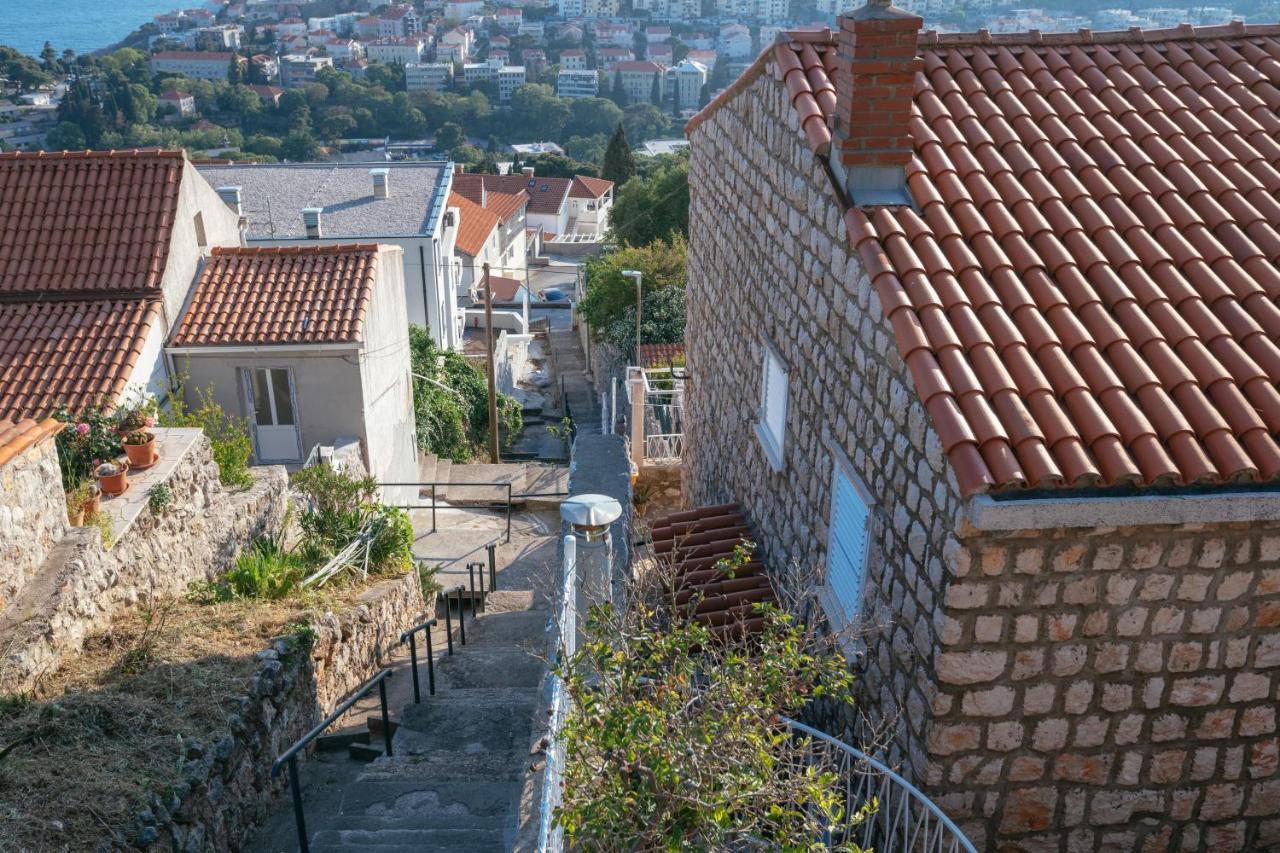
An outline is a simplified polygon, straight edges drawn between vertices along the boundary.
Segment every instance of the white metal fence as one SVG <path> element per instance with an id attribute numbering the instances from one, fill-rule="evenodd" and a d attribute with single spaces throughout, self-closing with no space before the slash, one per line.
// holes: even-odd
<path id="1" fill-rule="evenodd" d="M 549 705 L 550 715 L 549 734 L 540 807 L 539 850 L 557 853 L 563 850 L 563 830 L 554 825 L 554 814 L 561 801 L 565 756 L 566 751 L 562 733 L 570 702 L 567 689 L 562 679 L 553 672 Z M 563 540 L 563 557 L 559 609 L 555 620 L 559 638 L 558 660 L 564 663 L 576 653 L 577 626 L 576 613 L 578 585 L 576 551 L 576 541 L 572 535 L 564 535 Z"/>

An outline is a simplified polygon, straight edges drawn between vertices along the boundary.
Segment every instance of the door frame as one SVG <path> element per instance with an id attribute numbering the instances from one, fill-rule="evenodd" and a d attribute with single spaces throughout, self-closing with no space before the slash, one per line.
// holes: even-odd
<path id="1" fill-rule="evenodd" d="M 302 424 L 298 406 L 294 368 L 290 365 L 272 364 L 239 367 L 242 400 L 250 426 L 255 460 L 260 464 L 269 463 L 278 464 L 303 462 L 305 449 L 302 439 Z M 290 398 L 290 402 L 294 417 L 293 427 L 296 437 L 297 455 L 292 458 L 269 458 L 263 456 L 258 432 L 251 373 L 256 370 L 284 370 L 287 376 Z M 273 408 L 272 415 L 276 415 L 274 408 L 274 387 L 268 379 L 267 386 L 272 397 Z"/>

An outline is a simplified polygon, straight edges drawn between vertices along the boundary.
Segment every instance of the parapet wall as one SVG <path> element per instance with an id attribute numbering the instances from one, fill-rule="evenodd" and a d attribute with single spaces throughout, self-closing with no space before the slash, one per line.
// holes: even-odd
<path id="1" fill-rule="evenodd" d="M 0 447 L 0 613 L 14 600 L 30 578 L 39 568 L 49 553 L 66 534 L 69 529 L 55 443 L 56 431 L 29 422 L 26 428 L 12 427 L 13 436 Z"/>

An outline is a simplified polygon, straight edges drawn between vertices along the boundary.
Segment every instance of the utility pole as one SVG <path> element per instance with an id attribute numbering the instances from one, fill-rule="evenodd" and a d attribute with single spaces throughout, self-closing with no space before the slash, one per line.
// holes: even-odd
<path id="1" fill-rule="evenodd" d="M 490 435 L 489 438 L 491 463 L 495 464 L 499 463 L 499 444 L 494 349 L 492 325 L 492 295 L 489 263 L 483 263 L 483 270 L 485 293 L 485 335 L 487 359 L 486 363 Z"/>

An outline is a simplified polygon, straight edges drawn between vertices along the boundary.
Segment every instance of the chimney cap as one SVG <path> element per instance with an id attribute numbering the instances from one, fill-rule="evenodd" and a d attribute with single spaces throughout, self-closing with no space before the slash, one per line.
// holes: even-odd
<path id="1" fill-rule="evenodd" d="M 389 167 L 377 167 L 369 170 L 370 175 L 385 177 L 389 175 L 390 171 Z"/>
<path id="2" fill-rule="evenodd" d="M 869 0 L 862 6 L 846 15 L 853 20 L 899 20 L 919 17 L 916 14 L 892 5 L 891 0 Z"/>

